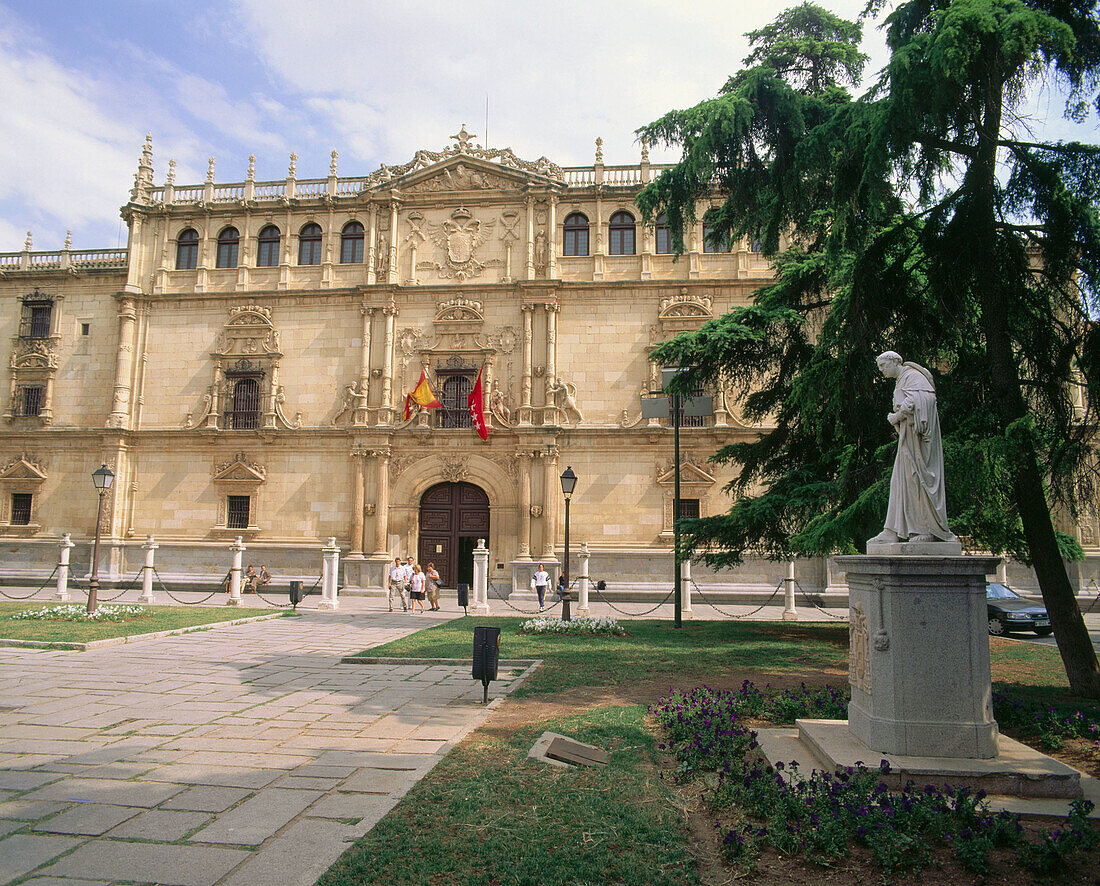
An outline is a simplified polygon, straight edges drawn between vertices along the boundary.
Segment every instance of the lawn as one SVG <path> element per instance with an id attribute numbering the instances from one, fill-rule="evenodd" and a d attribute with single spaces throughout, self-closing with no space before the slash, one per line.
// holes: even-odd
<path id="1" fill-rule="evenodd" d="M 525 619 L 509 617 L 464 617 L 366 651 L 363 655 L 445 658 L 471 658 L 474 625 L 490 625 L 502 628 L 500 658 L 542 658 L 543 664 L 514 695 L 520 697 L 558 692 L 576 687 L 625 685 L 666 677 L 680 683 L 706 680 L 723 671 L 752 671 L 778 675 L 847 668 L 848 636 L 847 626 L 717 621 L 690 621 L 677 631 L 668 620 L 632 620 L 623 623 L 631 635 L 626 637 L 590 637 L 519 634 L 518 627 Z"/>
<path id="2" fill-rule="evenodd" d="M 46 608 L 57 604 L 40 601 L 34 603 L 5 601 L 0 603 L 0 638 L 5 639 L 79 643 L 185 628 L 210 625 L 246 617 L 270 614 L 278 610 L 214 606 L 147 606 L 143 614 L 121 622 L 81 623 L 58 621 L 15 620 L 10 617 L 12 613 L 24 610 Z"/>

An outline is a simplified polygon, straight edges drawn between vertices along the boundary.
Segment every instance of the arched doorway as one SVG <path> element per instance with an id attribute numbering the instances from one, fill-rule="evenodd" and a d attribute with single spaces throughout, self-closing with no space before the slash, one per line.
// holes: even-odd
<path id="1" fill-rule="evenodd" d="M 473 552 L 478 538 L 488 538 L 490 521 L 488 496 L 480 487 L 467 483 L 440 483 L 427 490 L 421 498 L 419 518 L 419 562 L 425 569 L 429 561 L 434 563 L 445 586 L 453 587 L 462 582 L 472 584 L 473 570 Z"/>

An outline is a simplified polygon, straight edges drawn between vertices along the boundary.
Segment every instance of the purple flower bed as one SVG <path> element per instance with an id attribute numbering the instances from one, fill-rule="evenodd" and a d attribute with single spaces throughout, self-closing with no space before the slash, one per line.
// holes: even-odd
<path id="1" fill-rule="evenodd" d="M 992 697 L 995 717 L 1001 727 L 1014 732 L 1021 737 L 1037 737 L 1039 745 L 1049 750 L 1057 750 L 1063 747 L 1067 738 L 1085 739 L 1100 743 L 1100 722 L 1094 717 L 1065 705 L 1057 706 L 1026 701 L 1016 697 L 1010 692 L 994 690 Z"/>
<path id="2" fill-rule="evenodd" d="M 880 778 L 889 768 L 884 760 L 879 770 L 860 765 L 834 774 L 815 770 L 808 775 L 799 772 L 796 764 L 769 766 L 756 755 L 756 734 L 742 722 L 747 717 L 842 717 L 846 698 L 837 690 L 761 690 L 747 682 L 737 691 L 698 688 L 686 693 L 676 692 L 650 709 L 667 734 L 663 747 L 677 758 L 677 776 L 686 779 L 705 772 L 718 773 L 718 783 L 708 798 L 712 810 L 729 812 L 740 822 L 733 828 L 717 823 L 727 858 L 748 865 L 767 847 L 786 854 L 798 853 L 824 865 L 848 855 L 853 845 L 863 845 L 884 870 L 924 869 L 937 848 L 951 848 L 963 866 L 978 873 L 988 870 L 990 851 L 999 846 L 1012 851 L 1025 868 L 1048 875 L 1062 871 L 1070 854 L 1095 848 L 1100 840 L 1087 818 L 1094 804 L 1086 800 L 1075 801 L 1065 826 L 1029 839 L 1015 815 L 991 812 L 982 794 L 961 787 L 949 791 L 910 783 L 900 792 L 890 792 Z"/>

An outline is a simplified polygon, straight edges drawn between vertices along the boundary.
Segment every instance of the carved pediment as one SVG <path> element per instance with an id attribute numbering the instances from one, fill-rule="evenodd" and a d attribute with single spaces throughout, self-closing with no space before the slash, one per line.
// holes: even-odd
<path id="1" fill-rule="evenodd" d="M 249 462 L 245 453 L 242 451 L 237 453 L 235 459 L 215 466 L 213 470 L 213 481 L 218 482 L 245 483 L 258 484 L 266 481 L 266 468 L 259 464 Z"/>
<path id="2" fill-rule="evenodd" d="M 711 486 L 717 482 L 715 477 L 690 459 L 682 459 L 680 467 L 680 480 L 681 486 L 689 486 L 694 487 Z M 675 482 L 675 466 L 667 462 L 663 465 L 657 464 L 656 481 L 659 486 L 673 486 Z"/>
<path id="3" fill-rule="evenodd" d="M 394 184 L 403 192 L 411 194 L 485 190 L 516 190 L 530 183 L 530 176 L 510 170 L 502 171 L 495 164 L 462 158 L 439 164 L 406 176 Z"/>
<path id="4" fill-rule="evenodd" d="M 10 368 L 14 370 L 45 369 L 56 369 L 58 365 L 58 359 L 57 354 L 48 341 L 40 339 L 29 340 L 19 339 L 10 359 Z"/>
<path id="5" fill-rule="evenodd" d="M 481 301 L 466 298 L 462 296 L 458 296 L 440 302 L 437 307 L 435 321 L 454 321 L 477 322 L 483 321 L 483 305 Z"/>
<path id="6" fill-rule="evenodd" d="M 0 472 L 0 482 L 13 482 L 25 484 L 37 484 L 45 481 L 47 476 L 44 468 L 24 454 L 8 462 Z"/>
<path id="7" fill-rule="evenodd" d="M 667 320 L 693 319 L 702 321 L 713 318 L 712 299 L 706 295 L 692 293 L 682 289 L 680 293 L 662 297 L 659 308 L 659 317 L 662 321 Z"/>
<path id="8" fill-rule="evenodd" d="M 272 322 L 269 308 L 253 304 L 230 307 L 230 315 L 219 335 L 214 352 L 214 356 L 229 357 L 252 355 L 268 355 L 281 358 L 279 335 Z"/>

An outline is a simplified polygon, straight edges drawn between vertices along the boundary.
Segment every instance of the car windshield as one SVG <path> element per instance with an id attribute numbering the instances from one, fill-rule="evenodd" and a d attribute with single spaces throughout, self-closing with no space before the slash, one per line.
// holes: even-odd
<path id="1" fill-rule="evenodd" d="M 1019 595 L 1003 584 L 995 583 L 987 585 L 987 599 L 1020 599 Z"/>

